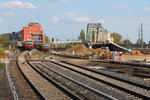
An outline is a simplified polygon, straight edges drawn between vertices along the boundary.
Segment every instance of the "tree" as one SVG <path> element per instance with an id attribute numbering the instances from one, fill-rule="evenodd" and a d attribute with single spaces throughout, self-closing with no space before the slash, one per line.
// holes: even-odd
<path id="1" fill-rule="evenodd" d="M 132 44 L 132 42 L 130 40 L 126 39 L 124 41 L 123 39 L 123 44 Z"/>
<path id="2" fill-rule="evenodd" d="M 4 37 L 0 37 L 0 43 L 2 43 L 9 40 L 7 39 L 9 38 Z"/>
<path id="3" fill-rule="evenodd" d="M 128 49 L 129 47 L 132 43 L 130 40 L 126 39 L 124 40 L 123 41 L 123 45 L 124 43 L 126 47 L 127 45 Z"/>
<path id="4" fill-rule="evenodd" d="M 116 33 L 111 33 L 112 38 L 113 36 L 114 42 L 114 43 L 119 44 L 123 43 L 122 42 L 122 36 L 120 34 Z"/>
<path id="5" fill-rule="evenodd" d="M 84 41 L 85 39 L 85 34 L 84 30 L 81 30 L 79 38 L 79 40 Z"/>
<path id="6" fill-rule="evenodd" d="M 48 43 L 50 42 L 49 37 L 45 35 L 45 42 Z"/>

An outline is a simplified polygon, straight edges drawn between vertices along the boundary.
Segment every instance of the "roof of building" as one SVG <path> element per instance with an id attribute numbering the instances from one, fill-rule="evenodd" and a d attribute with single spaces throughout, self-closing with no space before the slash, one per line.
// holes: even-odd
<path id="1" fill-rule="evenodd" d="M 38 25 L 40 23 L 34 22 L 32 22 L 27 25 L 31 26 L 34 25 Z"/>

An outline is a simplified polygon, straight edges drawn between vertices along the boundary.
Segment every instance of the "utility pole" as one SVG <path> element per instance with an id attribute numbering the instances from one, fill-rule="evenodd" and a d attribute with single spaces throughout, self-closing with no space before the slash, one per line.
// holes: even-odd
<path id="1" fill-rule="evenodd" d="M 126 38 L 127 42 L 127 45 L 126 43 L 127 48 L 130 48 L 130 42 L 131 44 L 130 40 L 130 36 L 127 32 L 127 40 Z"/>
<path id="2" fill-rule="evenodd" d="M 143 48 L 143 24 L 141 22 L 141 48 Z"/>
<path id="3" fill-rule="evenodd" d="M 140 49 L 141 43 L 141 38 L 140 35 L 141 37 L 140 33 L 140 29 L 138 29 L 138 46 Z"/>
<path id="4" fill-rule="evenodd" d="M 96 38 L 96 42 L 97 44 L 98 40 L 99 28 L 97 28 L 97 34 Z"/>

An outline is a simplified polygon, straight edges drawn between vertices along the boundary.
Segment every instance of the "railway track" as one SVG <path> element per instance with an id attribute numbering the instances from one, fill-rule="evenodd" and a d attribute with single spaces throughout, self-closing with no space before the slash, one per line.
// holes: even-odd
<path id="1" fill-rule="evenodd" d="M 100 100 L 98 99 L 103 100 L 117 100 L 116 98 L 112 97 L 112 96 L 97 90 L 98 89 L 94 89 L 93 87 L 85 85 L 85 83 L 80 82 L 70 77 L 69 77 L 66 75 L 53 69 L 48 69 L 50 68 L 45 65 L 41 63 L 36 62 L 32 62 L 33 66 L 37 67 L 34 69 L 38 70 L 40 74 L 41 74 L 45 73 L 44 77 L 48 77 L 46 78 L 51 77 L 53 79 L 54 79 L 55 82 L 59 82 L 57 83 L 64 85 L 62 86 L 68 89 L 68 91 L 69 91 L 75 94 L 76 95 L 78 95 L 80 99 L 80 100 L 84 99 L 83 100 L 87 99 L 85 100 Z M 85 93 L 83 92 L 86 92 L 86 90 L 89 92 Z M 84 94 L 89 94 L 87 95 Z"/>
<path id="2" fill-rule="evenodd" d="M 131 79 L 130 80 L 126 79 L 122 79 L 121 77 L 117 77 L 109 74 L 110 73 L 102 73 L 86 68 L 85 67 L 70 63 L 64 61 L 58 62 L 60 61 L 50 60 L 52 61 L 42 60 L 42 63 L 39 63 L 35 65 L 39 67 L 37 68 L 41 68 L 39 65 L 39 64 L 45 67 L 47 67 L 45 68 L 54 72 L 52 73 L 58 73 L 56 74 L 64 78 L 65 77 L 66 79 L 66 76 L 69 77 L 72 79 L 74 78 L 72 77 L 83 77 L 79 80 L 77 79 L 73 79 L 77 81 L 77 80 L 83 84 L 83 82 L 85 86 L 89 86 L 90 88 L 90 84 L 97 86 L 100 84 L 102 85 L 103 83 L 103 87 L 108 87 L 102 90 L 106 90 L 105 89 L 109 91 L 110 92 L 105 94 L 110 95 L 117 99 L 120 99 L 126 96 L 128 98 L 123 98 L 126 99 L 138 99 L 149 100 L 150 98 L 150 88 L 149 83 L 145 84 L 139 82 Z M 94 89 L 98 91 L 99 91 L 101 90 L 97 90 L 97 87 L 91 87 Z M 101 92 L 105 93 L 105 91 L 101 91 Z M 76 74 L 79 76 L 74 76 Z M 73 75 L 72 76 L 68 76 L 71 75 Z M 113 93 L 116 92 L 116 94 Z M 85 81 L 88 80 L 90 81 Z M 107 89 L 110 88 L 112 89 Z M 64 74 L 65 76 L 63 76 Z M 68 73 L 70 74 L 67 74 Z M 96 83 L 98 84 L 95 84 Z"/>
<path id="3" fill-rule="evenodd" d="M 36 95 L 28 83 L 25 78 L 22 74 L 19 68 L 19 66 L 17 66 L 17 56 L 18 58 L 19 54 L 11 54 L 10 57 L 9 62 L 10 63 L 6 64 L 6 69 L 7 77 L 9 82 L 9 86 L 11 89 L 12 93 L 14 97 L 14 98 L 9 99 L 9 97 L 8 95 L 7 98 L 7 100 L 8 100 L 8 99 L 11 100 L 11 99 L 18 100 L 29 100 L 30 97 L 30 100 L 39 100 L 38 96 Z M 4 86 L 1 83 L 2 87 Z"/>
<path id="4" fill-rule="evenodd" d="M 69 99 L 80 100 L 84 99 L 91 100 L 149 100 L 150 98 L 150 84 L 148 83 L 143 83 L 137 80 L 136 82 L 134 79 L 127 79 L 123 77 L 115 75 L 111 73 L 100 71 L 90 69 L 83 66 L 77 65 L 69 62 L 63 61 L 59 61 L 54 59 L 48 60 L 44 59 L 40 60 L 36 60 L 28 59 L 27 58 L 26 52 L 24 53 L 18 57 L 18 64 L 20 68 L 20 69 L 26 78 L 29 82 L 31 86 L 37 94 L 38 95 L 40 99 L 52 99 L 50 100 L 58 99 L 71 100 Z"/>
<path id="5" fill-rule="evenodd" d="M 71 96 L 66 93 L 65 92 L 61 90 L 52 83 L 47 79 L 44 79 L 46 78 L 42 76 L 31 67 L 30 64 L 29 65 L 26 59 L 26 54 L 29 52 L 23 52 L 18 58 L 17 62 L 21 72 L 24 76 L 34 91 L 38 96 L 41 100 L 53 100 L 57 99 L 64 100 L 69 100 L 73 98 L 74 100 L 75 96 L 74 99 L 72 94 Z"/>
<path id="6" fill-rule="evenodd" d="M 139 77 L 147 79 L 148 78 L 150 78 L 150 75 L 148 74 L 150 71 L 149 72 L 150 65 L 148 64 L 131 62 L 125 62 L 113 61 L 109 61 L 99 60 L 93 59 L 83 58 L 93 63 L 100 63 L 104 65 L 104 67 L 108 68 L 109 71 L 114 71 L 120 73 L 129 74 L 133 76 Z M 82 59 L 80 60 L 84 59 L 79 57 L 74 56 L 70 56 L 58 54 L 56 53 L 52 53 L 53 56 L 54 54 L 57 58 L 57 56 L 60 57 L 74 59 Z M 119 69 L 122 68 L 121 70 Z"/>

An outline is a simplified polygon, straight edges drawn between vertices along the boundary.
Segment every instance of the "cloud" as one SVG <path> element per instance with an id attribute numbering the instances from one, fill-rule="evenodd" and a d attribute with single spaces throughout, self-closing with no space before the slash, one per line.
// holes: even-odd
<path id="1" fill-rule="evenodd" d="M 55 17 L 55 16 L 50 20 L 53 22 L 57 22 L 61 19 L 59 17 Z"/>
<path id="2" fill-rule="evenodd" d="M 58 1 L 65 2 L 69 2 L 71 0 L 60 0 Z"/>
<path id="3" fill-rule="evenodd" d="M 114 6 L 117 6 L 115 7 L 124 8 L 128 8 L 130 6 L 126 4 L 118 4 Z"/>
<path id="4" fill-rule="evenodd" d="M 49 2 L 69 2 L 71 0 L 46 0 Z"/>
<path id="5" fill-rule="evenodd" d="M 28 8 L 33 9 L 38 8 L 32 4 L 28 2 L 15 1 L 11 1 L 9 2 L 2 3 L 1 2 L 0 7 L 14 9 L 23 9 Z"/>
<path id="6" fill-rule="evenodd" d="M 147 8 L 143 10 L 146 12 L 150 12 L 150 8 Z"/>
<path id="7" fill-rule="evenodd" d="M 0 23 L 4 22 L 3 21 L 2 17 L 1 19 L 0 17 Z"/>
<path id="8" fill-rule="evenodd" d="M 58 17 L 54 16 L 55 17 L 51 18 L 51 22 L 57 22 L 61 20 L 65 20 L 63 19 L 75 22 L 87 23 L 91 21 L 91 19 L 89 17 L 82 15 L 74 13 L 66 13 L 68 14 L 57 16 Z"/>
<path id="9" fill-rule="evenodd" d="M 72 0 L 44 0 L 48 2 L 47 3 L 51 5 L 51 4 L 55 4 L 66 3 L 70 2 Z"/>
<path id="10" fill-rule="evenodd" d="M 82 15 L 81 15 L 74 13 L 69 13 L 67 14 L 69 18 L 70 19 L 75 22 L 81 22 L 86 23 L 91 21 L 89 17 Z"/>
<path id="11" fill-rule="evenodd" d="M 86 23 L 90 22 L 90 18 L 85 16 L 84 18 L 84 16 L 82 17 L 83 16 L 78 17 L 80 16 L 76 16 L 72 18 L 72 21 L 77 22 L 81 22 Z"/>
<path id="12" fill-rule="evenodd" d="M 15 14 L 10 12 L 4 12 L 4 15 L 7 16 L 15 16 Z"/>
<path id="13" fill-rule="evenodd" d="M 104 23 L 106 22 L 102 19 L 99 19 L 95 21 L 98 23 Z"/>
<path id="14" fill-rule="evenodd" d="M 66 15 L 70 16 L 76 16 L 77 14 L 71 12 Z"/>

